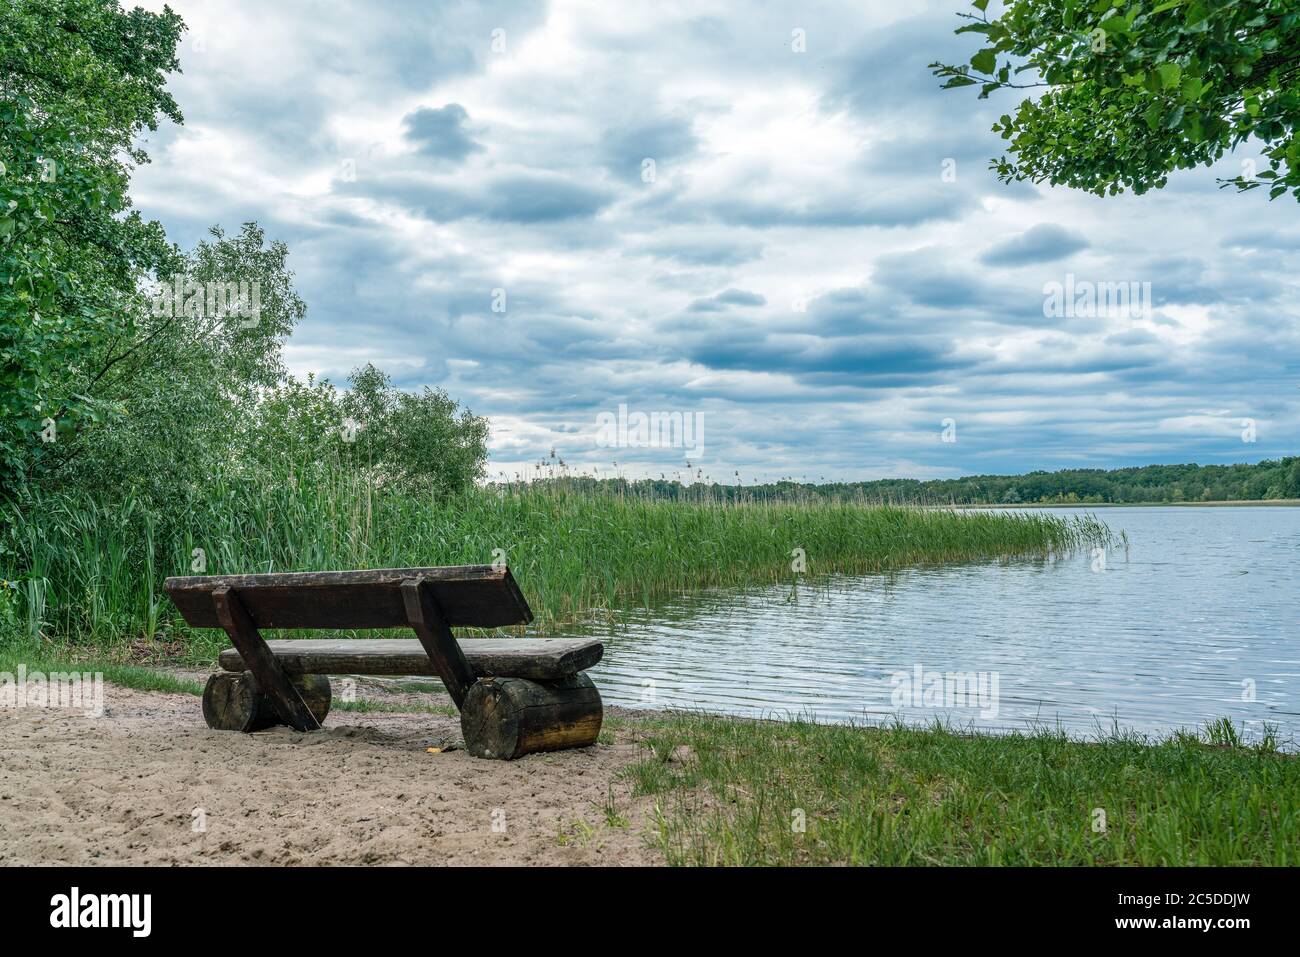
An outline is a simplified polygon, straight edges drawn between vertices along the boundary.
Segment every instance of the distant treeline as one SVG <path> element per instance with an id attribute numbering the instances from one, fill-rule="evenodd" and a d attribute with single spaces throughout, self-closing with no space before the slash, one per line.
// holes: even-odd
<path id="1" fill-rule="evenodd" d="M 927 504 L 982 504 L 986 505 L 1051 504 L 1160 503 L 1300 499 L 1300 456 L 1250 464 L 1218 465 L 1154 465 L 1110 470 L 1074 469 L 1052 472 L 1038 471 L 1020 475 L 982 475 L 940 480 L 889 479 L 863 482 L 808 484 L 791 481 L 750 485 L 697 484 L 687 485 L 671 480 L 600 479 L 584 476 L 542 479 L 586 490 L 634 494 L 650 498 L 727 501 L 835 499 Z"/>

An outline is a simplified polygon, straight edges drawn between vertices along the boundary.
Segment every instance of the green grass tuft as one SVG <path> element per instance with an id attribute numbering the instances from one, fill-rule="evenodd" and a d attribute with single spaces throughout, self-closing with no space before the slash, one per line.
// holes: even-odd
<path id="1" fill-rule="evenodd" d="M 119 686 L 149 691 L 202 695 L 203 683 L 141 666 L 123 664 L 94 657 L 75 658 L 63 653 L 20 645 L 0 647 L 0 672 L 17 674 L 19 666 L 25 666 L 27 672 L 77 672 L 102 673 L 105 681 Z"/>
<path id="2" fill-rule="evenodd" d="M 966 735 L 939 728 L 888 727 L 868 729 L 795 721 L 787 723 L 743 721 L 682 713 L 650 719 L 642 731 L 646 757 L 628 771 L 637 795 L 655 795 L 659 810 L 659 843 L 672 863 L 759 865 L 814 864 L 929 865 L 1295 865 L 1300 863 L 1300 760 L 1263 745 L 1246 750 L 1235 730 L 1227 747 L 1223 720 L 1205 738 L 1184 735 L 1152 743 L 1131 733 L 1083 743 L 1049 731 L 1010 736 Z"/>

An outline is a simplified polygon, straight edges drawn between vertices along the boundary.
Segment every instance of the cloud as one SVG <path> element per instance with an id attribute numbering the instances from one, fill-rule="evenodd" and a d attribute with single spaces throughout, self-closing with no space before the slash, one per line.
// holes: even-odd
<path id="1" fill-rule="evenodd" d="M 188 247 L 211 225 L 255 220 L 285 242 L 309 313 L 286 347 L 290 368 L 342 380 L 353 367 L 374 360 L 405 389 L 437 384 L 493 421 L 493 475 L 557 452 L 577 466 L 609 466 L 611 451 L 594 446 L 594 416 L 626 402 L 630 408 L 707 412 L 710 437 L 706 472 L 721 477 L 933 475 L 1192 460 L 1251 460 L 1293 453 L 1300 430 L 1300 240 L 1292 204 L 1217 190 L 1212 170 L 1179 171 L 1166 191 L 1101 198 L 1029 183 L 1001 184 L 987 165 L 1005 146 L 989 129 L 1020 97 L 940 90 L 929 61 L 965 62 L 976 47 L 948 3 L 830 3 L 800 9 L 806 52 L 794 51 L 787 8 L 737 0 L 716 7 L 493 2 L 464 6 L 403 1 L 376 7 L 347 0 L 328 18 L 303 5 L 169 0 L 191 27 L 180 54 L 184 72 L 168 80 L 187 121 L 147 136 L 153 162 L 134 173 L 135 203 Z M 1044 314 L 1045 286 L 1075 281 L 1151 284 L 1150 310 L 1136 316 Z M 681 464 L 675 450 L 617 450 L 625 474 L 655 474 Z M 1246 447 L 1221 425 L 1231 415 L 1257 418 L 1259 442 Z M 938 442 L 943 417 L 959 421 L 959 443 Z M 491 309 L 497 289 L 506 291 L 505 312 Z"/>
<path id="2" fill-rule="evenodd" d="M 472 153 L 480 151 L 484 148 L 472 139 L 466 128 L 468 114 L 464 107 L 454 102 L 437 109 L 425 107 L 415 110 L 403 119 L 407 139 L 416 145 L 418 152 L 422 155 L 460 162 Z"/>
<path id="3" fill-rule="evenodd" d="M 751 307 L 764 306 L 767 301 L 762 295 L 738 289 L 728 289 L 714 296 L 694 301 L 689 308 L 691 312 L 724 312 L 730 306 Z"/>
<path id="4" fill-rule="evenodd" d="M 700 212 L 732 226 L 758 228 L 799 227 L 840 229 L 871 226 L 887 227 L 914 226 L 929 222 L 957 219 L 970 201 L 960 193 L 928 190 L 899 190 L 880 195 L 865 190 L 860 193 L 847 193 L 840 189 L 834 196 L 803 198 L 792 201 L 766 200 L 744 196 L 724 198 L 700 208 Z"/>
<path id="5" fill-rule="evenodd" d="M 616 177 L 626 179 L 640 179 L 643 174 L 643 164 L 648 160 L 654 163 L 656 174 L 659 165 L 686 157 L 695 150 L 697 143 L 689 119 L 681 117 L 661 117 L 622 125 L 605 132 L 602 145 L 605 167 Z"/>
<path id="6" fill-rule="evenodd" d="M 629 246 L 629 253 L 649 255 L 689 267 L 721 267 L 736 266 L 761 258 L 763 248 L 760 243 L 726 237 L 720 237 L 715 239 L 673 238 L 659 239 Z"/>
<path id="7" fill-rule="evenodd" d="M 1043 223 L 1036 225 L 1019 235 L 989 248 L 979 258 L 985 265 L 1002 266 L 1020 266 L 1054 261 L 1065 258 L 1078 251 L 1088 248 L 1089 242 L 1083 237 L 1055 224 Z"/>
<path id="8" fill-rule="evenodd" d="M 478 181 L 467 182 L 460 179 L 397 174 L 363 182 L 338 184 L 340 192 L 383 200 L 411 214 L 439 223 L 476 219 L 507 223 L 538 224 L 592 217 L 613 200 L 610 190 L 584 184 L 566 176 L 538 171 L 498 174 Z"/>

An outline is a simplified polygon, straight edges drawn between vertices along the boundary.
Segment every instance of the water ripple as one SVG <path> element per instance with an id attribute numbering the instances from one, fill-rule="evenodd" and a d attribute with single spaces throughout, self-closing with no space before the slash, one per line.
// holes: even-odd
<path id="1" fill-rule="evenodd" d="M 794 601 L 788 586 L 690 596 L 632 617 L 624 626 L 591 624 L 580 630 L 606 641 L 606 659 L 591 673 L 607 701 L 633 707 L 683 707 L 757 717 L 797 713 L 840 722 L 889 719 L 1003 730 L 1050 725 L 1082 737 L 1117 727 L 1160 735 L 1227 715 L 1254 736 L 1268 723 L 1277 727 L 1284 741 L 1300 738 L 1300 644 L 1296 624 L 1300 508 L 1170 508 L 1107 510 L 1102 517 L 1129 535 L 1131 550 L 1110 552 L 1104 571 L 1093 571 L 1091 555 L 920 569 L 871 576 L 835 578 L 816 587 L 801 586 Z M 920 665 L 927 683 L 933 674 L 980 673 L 998 676 L 996 712 L 972 698 L 957 698 L 952 706 L 895 698 L 903 676 Z"/>

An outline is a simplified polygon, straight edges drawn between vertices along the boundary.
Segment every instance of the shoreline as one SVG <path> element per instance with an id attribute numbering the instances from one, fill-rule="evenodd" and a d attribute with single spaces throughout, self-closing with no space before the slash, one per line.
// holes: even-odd
<path id="1" fill-rule="evenodd" d="M 937 507 L 960 509 L 1040 509 L 1063 508 L 1142 508 L 1165 507 L 1300 507 L 1300 499 L 1278 499 L 1276 500 L 1232 500 L 1193 502 L 1150 502 L 1116 503 L 1112 502 L 1096 503 L 1079 502 L 1075 503 L 1038 503 L 958 504 Z"/>
<path id="2" fill-rule="evenodd" d="M 138 690 L 109 683 L 103 717 L 39 708 L 7 709 L 0 724 L 0 745 L 11 757 L 5 777 L 6 814 L 0 864 L 337 865 L 373 864 L 712 865 L 1179 865 L 1300 863 L 1300 821 L 1277 796 L 1300 792 L 1300 759 L 1208 733 L 1150 743 L 1119 735 L 1094 741 L 1067 740 L 1056 734 L 982 735 L 935 728 L 831 725 L 608 707 L 597 744 L 587 748 L 532 754 L 511 762 L 473 759 L 462 748 L 455 708 L 425 680 L 357 678 L 355 703 L 330 712 L 321 731 L 303 735 L 281 726 L 250 735 L 206 729 L 194 692 Z M 158 673 L 190 683 L 200 670 L 187 667 Z"/>

